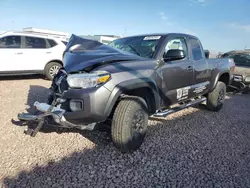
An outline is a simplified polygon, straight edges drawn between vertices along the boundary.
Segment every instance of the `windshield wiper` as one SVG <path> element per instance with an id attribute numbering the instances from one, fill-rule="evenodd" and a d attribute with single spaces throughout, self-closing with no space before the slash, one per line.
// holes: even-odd
<path id="1" fill-rule="evenodd" d="M 139 52 L 137 52 L 137 50 L 135 48 L 128 44 L 128 45 L 137 55 L 141 56 Z"/>

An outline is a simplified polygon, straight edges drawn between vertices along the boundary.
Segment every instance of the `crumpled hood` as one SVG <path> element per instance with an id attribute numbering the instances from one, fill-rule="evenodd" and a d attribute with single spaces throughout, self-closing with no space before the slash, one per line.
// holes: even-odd
<path id="1" fill-rule="evenodd" d="M 104 64 L 115 62 L 128 61 L 143 60 L 147 59 L 137 55 L 117 49 L 107 45 L 101 43 L 97 41 L 86 39 L 73 34 L 72 34 L 66 47 L 63 60 L 64 62 L 64 67 L 65 71 L 69 73 L 73 72 L 77 72 L 82 70 L 87 72 L 92 70 L 94 68 Z"/>

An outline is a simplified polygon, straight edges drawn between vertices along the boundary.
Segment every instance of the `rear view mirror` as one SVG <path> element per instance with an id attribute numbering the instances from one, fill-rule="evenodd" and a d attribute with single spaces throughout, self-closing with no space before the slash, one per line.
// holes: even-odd
<path id="1" fill-rule="evenodd" d="M 164 61 L 179 60 L 185 58 L 185 54 L 183 50 L 175 49 L 171 49 L 166 52 L 168 53 L 164 53 L 163 57 Z"/>

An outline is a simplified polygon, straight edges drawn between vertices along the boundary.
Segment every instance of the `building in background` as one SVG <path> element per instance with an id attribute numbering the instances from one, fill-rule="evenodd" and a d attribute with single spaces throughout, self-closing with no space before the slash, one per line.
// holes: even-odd
<path id="1" fill-rule="evenodd" d="M 221 52 L 214 50 L 208 50 L 209 52 L 209 58 L 216 58 L 221 54 L 223 54 L 223 52 Z"/>
<path id="2" fill-rule="evenodd" d="M 80 35 L 80 37 L 87 39 L 94 40 L 98 41 L 104 44 L 107 44 L 112 41 L 116 39 L 120 38 L 120 36 L 110 35 Z"/>
<path id="3" fill-rule="evenodd" d="M 209 50 L 209 58 L 216 58 L 218 56 L 219 52 L 215 50 Z"/>

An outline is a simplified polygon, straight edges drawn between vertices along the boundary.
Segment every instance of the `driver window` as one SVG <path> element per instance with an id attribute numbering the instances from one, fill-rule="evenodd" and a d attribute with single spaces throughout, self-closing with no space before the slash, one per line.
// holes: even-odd
<path id="1" fill-rule="evenodd" d="M 184 38 L 175 38 L 170 40 L 169 40 L 166 45 L 165 50 L 164 54 L 165 53 L 169 52 L 168 51 L 168 50 L 175 49 L 184 50 L 184 53 L 186 57 L 188 53 L 187 52 L 187 46 Z"/>

